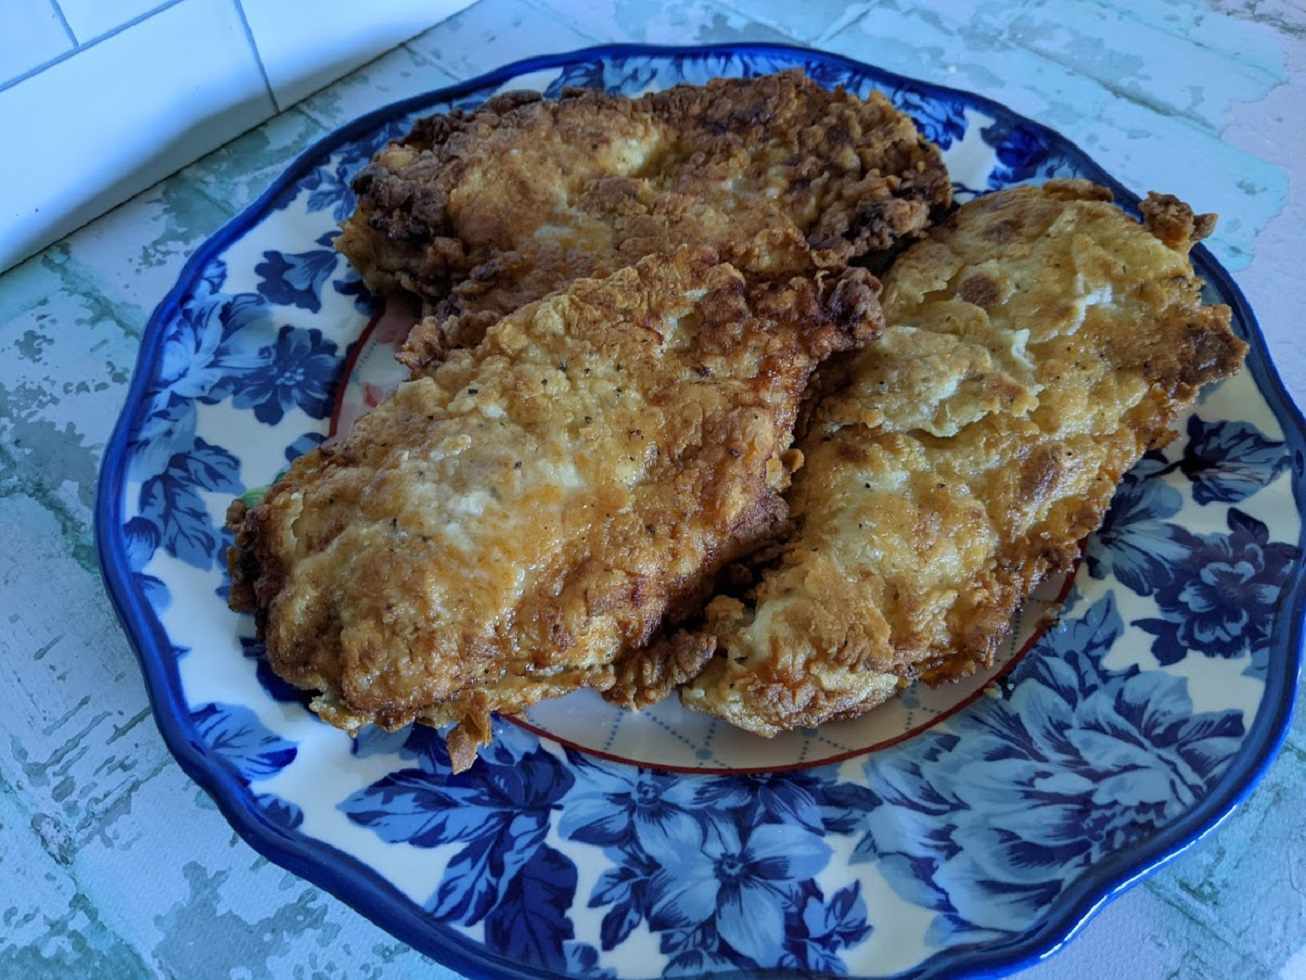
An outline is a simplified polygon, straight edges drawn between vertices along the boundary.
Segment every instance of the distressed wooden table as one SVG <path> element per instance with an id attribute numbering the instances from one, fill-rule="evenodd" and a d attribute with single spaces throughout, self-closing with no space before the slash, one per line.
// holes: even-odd
<path id="1" fill-rule="evenodd" d="M 939 4 L 684 0 L 485 0 L 262 125 L 0 277 L 0 687 L 8 694 L 0 720 L 0 977 L 451 977 L 322 892 L 263 860 L 237 838 L 205 795 L 174 765 L 153 725 L 136 663 L 100 585 L 90 523 L 98 459 L 123 398 L 145 321 L 194 247 L 245 205 L 300 150 L 335 126 L 385 102 L 462 79 L 520 57 L 614 40 L 677 43 L 775 39 L 831 49 L 901 72 L 983 92 L 1068 134 L 1134 190 L 1165 189 L 1224 216 L 1212 247 L 1237 277 L 1260 316 L 1278 365 L 1299 402 L 1306 401 L 1306 335 L 1299 329 L 1306 260 L 1306 11 L 1297 0 L 1224 0 L 1216 3 L 1001 0 Z M 1299 710 L 1285 750 L 1251 798 L 1205 840 L 1105 910 L 1055 958 L 1028 972 L 1038 977 L 1306 977 L 1306 712 Z"/>

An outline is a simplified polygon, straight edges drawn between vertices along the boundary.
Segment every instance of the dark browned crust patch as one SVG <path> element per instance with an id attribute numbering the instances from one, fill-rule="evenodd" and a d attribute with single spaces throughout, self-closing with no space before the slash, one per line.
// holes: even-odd
<path id="1" fill-rule="evenodd" d="M 757 78 L 713 80 L 703 87 L 682 86 L 633 99 L 585 90 L 568 90 L 560 100 L 544 100 L 532 92 L 497 96 L 476 110 L 422 119 L 408 136 L 382 151 L 354 182 L 359 206 L 336 242 L 375 292 L 409 291 L 423 299 L 426 316 L 412 333 L 400 359 L 418 374 L 459 348 L 474 345 L 497 318 L 582 276 L 604 276 L 646 255 L 670 252 L 681 245 L 708 244 L 743 271 L 781 276 L 817 267 L 837 269 L 858 257 L 875 257 L 920 234 L 951 203 L 951 185 L 937 149 L 877 92 L 866 99 L 820 87 L 797 70 Z"/>
<path id="2" fill-rule="evenodd" d="M 465 767 L 488 734 L 489 712 L 515 713 L 539 700 L 586 687 L 602 691 L 620 682 L 637 699 L 688 677 L 694 658 L 679 646 L 648 665 L 614 664 L 625 649 L 643 649 L 665 626 L 696 612 L 718 571 L 772 538 L 787 516 L 781 494 L 798 459 L 789 450 L 799 400 L 816 365 L 831 354 L 864 345 L 882 326 L 876 279 L 861 268 L 778 279 L 743 276 L 706 247 L 650 257 L 603 280 L 586 279 L 499 322 L 474 350 L 462 350 L 434 374 L 405 385 L 346 436 L 299 457 L 256 506 L 232 505 L 231 607 L 253 613 L 272 668 L 284 679 L 316 694 L 311 705 L 325 720 L 351 731 L 370 722 L 391 730 L 413 721 L 458 725 L 448 744 L 455 768 Z M 524 521 L 513 533 L 501 532 L 501 518 L 476 516 L 502 500 Z M 559 470 L 571 470 L 576 499 L 560 506 Z M 637 482 L 620 474 L 643 458 Z"/>
<path id="3" fill-rule="evenodd" d="M 906 251 L 886 278 L 886 339 L 850 361 L 809 414 L 815 420 L 798 445 L 807 460 L 789 493 L 793 530 L 780 556 L 761 569 L 751 590 L 722 593 L 707 606 L 704 625 L 677 639 L 678 650 L 716 649 L 699 676 L 681 687 L 684 703 L 764 736 L 864 713 L 916 678 L 939 684 L 992 665 L 1017 609 L 1046 576 L 1073 568 L 1082 539 L 1099 526 L 1121 477 L 1145 451 L 1168 443 L 1176 420 L 1205 385 L 1238 371 L 1247 347 L 1230 329 L 1230 309 L 1205 305 L 1186 253 L 1214 224 L 1171 195 L 1150 194 L 1142 204 L 1144 229 L 1110 205 L 1110 191 L 1084 181 L 1055 181 L 985 196 L 959 209 L 925 241 Z M 947 436 L 926 431 L 892 387 L 914 361 L 911 348 L 886 346 L 890 336 L 918 336 L 923 331 L 1004 347 L 1017 332 L 1032 395 L 1017 412 L 1000 399 Z M 1096 285 L 1077 303 L 1072 301 L 1080 276 Z M 982 391 L 1024 393 L 1022 386 L 997 382 Z M 970 354 L 958 355 L 951 370 L 966 371 Z M 950 370 L 942 353 L 934 367 Z"/>

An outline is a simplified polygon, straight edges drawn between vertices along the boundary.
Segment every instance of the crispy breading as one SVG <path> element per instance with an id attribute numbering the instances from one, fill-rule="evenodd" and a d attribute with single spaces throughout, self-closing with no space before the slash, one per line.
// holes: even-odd
<path id="1" fill-rule="evenodd" d="M 877 282 L 864 269 L 770 281 L 747 278 L 704 247 L 645 259 L 602 280 L 584 279 L 497 322 L 475 348 L 455 351 L 435 372 L 403 385 L 340 441 L 302 455 L 254 508 L 233 507 L 232 607 L 255 612 L 272 669 L 290 682 L 319 693 L 311 706 L 328 721 L 351 731 L 371 721 L 391 730 L 411 721 L 460 725 L 447 741 L 456 770 L 472 764 L 476 745 L 488 737 L 488 711 L 517 712 L 539 699 L 613 683 L 613 660 L 624 647 L 644 644 L 663 622 L 699 606 L 716 570 L 773 533 L 785 514 L 781 494 L 796 460 L 788 453 L 797 406 L 811 371 L 825 356 L 864 343 L 880 325 Z"/>
<path id="2" fill-rule="evenodd" d="M 702 673 L 681 689 L 683 703 L 763 735 L 861 714 L 916 678 L 953 678 L 990 663 L 1016 609 L 1046 574 L 1071 567 L 1084 537 L 1100 525 L 1120 478 L 1147 450 L 1169 442 L 1177 415 L 1191 404 L 1202 385 L 1237 371 L 1247 347 L 1231 332 L 1229 308 L 1203 305 L 1187 252 L 1214 223 L 1171 196 L 1151 195 L 1142 207 L 1147 224 L 1138 224 L 1110 203 L 1110 192 L 1085 181 L 1064 181 L 977 198 L 900 258 L 885 280 L 886 331 L 857 357 L 848 387 L 817 406 L 811 429 L 798 445 L 806 459 L 789 496 L 795 533 L 751 594 L 713 599 L 698 638 L 680 637 L 678 650 L 715 650 Z M 610 691 L 614 699 L 637 703 L 662 693 L 652 685 Z M 656 650 L 644 655 L 656 663 L 676 657 L 677 651 Z"/>
<path id="3" fill-rule="evenodd" d="M 520 92 L 497 96 L 472 113 L 458 111 L 421 120 L 406 138 L 385 148 L 357 179 L 358 207 L 336 242 L 375 292 L 409 291 L 421 297 L 429 315 L 414 330 L 401 357 L 415 372 L 440 361 L 449 349 L 475 344 L 489 323 L 579 277 L 607 275 L 649 254 L 668 253 L 681 245 L 707 244 L 744 272 L 799 275 L 813 266 L 837 269 L 854 257 L 881 254 L 920 231 L 950 203 L 951 186 L 937 149 L 878 92 L 867 98 L 821 88 L 797 70 L 757 78 L 714 80 L 702 87 L 682 86 L 633 99 L 586 90 L 567 90 L 559 101 Z"/>

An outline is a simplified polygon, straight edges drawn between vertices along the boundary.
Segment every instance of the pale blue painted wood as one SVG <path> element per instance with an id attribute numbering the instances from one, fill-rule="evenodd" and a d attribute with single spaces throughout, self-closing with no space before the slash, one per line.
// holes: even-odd
<path id="1" fill-rule="evenodd" d="M 1215 242 L 1259 312 L 1276 358 L 1299 402 L 1306 397 L 1306 344 L 1297 328 L 1305 217 L 1306 13 L 1288 3 L 963 2 L 927 8 L 902 4 L 724 0 L 484 0 L 135 198 L 0 278 L 0 550 L 0 684 L 8 695 L 0 720 L 0 977 L 451 977 L 323 893 L 264 861 L 234 836 L 214 806 L 173 764 L 150 719 L 136 665 L 101 589 L 92 546 L 90 516 L 98 458 L 124 393 L 144 323 L 192 248 L 251 199 L 289 159 L 328 128 L 378 105 L 526 55 L 614 40 L 674 43 L 787 39 L 826 47 L 903 72 L 984 92 L 1063 130 L 1136 190 L 1167 189 L 1225 215 Z M 1042 978 L 1306 976 L 1306 852 L 1299 819 L 1306 806 L 1306 712 L 1299 712 L 1285 752 L 1247 805 L 1176 862 L 1109 908 L 1058 956 L 1028 972 Z"/>

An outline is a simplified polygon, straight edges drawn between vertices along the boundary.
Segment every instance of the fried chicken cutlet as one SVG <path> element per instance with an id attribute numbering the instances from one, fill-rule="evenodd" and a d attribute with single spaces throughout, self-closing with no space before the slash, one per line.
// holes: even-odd
<path id="1" fill-rule="evenodd" d="M 645 704 L 710 660 L 680 691 L 685 704 L 762 735 L 860 715 L 918 677 L 934 680 L 963 675 L 991 662 L 1015 611 L 1045 574 L 1072 567 L 1083 538 L 1100 525 L 1121 476 L 1149 449 L 1169 442 L 1177 415 L 1192 403 L 1201 386 L 1237 371 L 1247 347 L 1231 332 L 1229 308 L 1203 305 L 1187 252 L 1215 223 L 1171 196 L 1149 195 L 1140 225 L 1110 203 L 1110 191 L 1084 181 L 1061 181 L 979 197 L 899 258 L 885 280 L 886 330 L 855 359 L 848 388 L 823 401 L 799 446 L 806 460 L 788 496 L 796 531 L 750 595 L 712 600 L 702 630 L 626 660 L 610 698 Z"/>
<path id="2" fill-rule="evenodd" d="M 862 269 L 768 281 L 746 277 L 707 248 L 683 249 L 672 256 L 651 256 L 604 279 L 583 279 L 498 321 L 475 348 L 454 351 L 437 370 L 403 385 L 341 440 L 301 456 L 253 509 L 235 503 L 227 518 L 237 537 L 229 556 L 232 608 L 255 613 L 271 667 L 290 683 L 318 693 L 311 707 L 330 723 L 352 731 L 369 722 L 391 730 L 413 721 L 458 725 L 446 738 L 454 768 L 466 768 L 489 733 L 489 711 L 519 711 L 539 699 L 611 684 L 617 653 L 646 642 L 662 623 L 700 605 L 715 571 L 773 533 L 785 510 L 780 495 L 796 462 L 789 450 L 799 400 L 814 367 L 831 353 L 862 345 L 880 327 L 877 281 Z"/>
<path id="3" fill-rule="evenodd" d="M 473 112 L 458 111 L 421 120 L 405 138 L 386 147 L 355 181 L 359 207 L 335 242 L 376 293 L 414 292 L 429 315 L 412 331 L 401 359 L 417 373 L 436 363 L 452 348 L 472 346 L 496 319 L 580 277 L 607 275 L 649 254 L 668 254 L 680 245 L 709 245 L 742 271 L 779 275 L 803 273 L 811 267 L 840 268 L 854 257 L 880 255 L 920 232 L 951 203 L 951 185 L 937 149 L 878 92 L 864 100 L 841 89 L 829 92 L 795 69 L 767 77 L 713 80 L 703 87 L 682 86 L 633 99 L 580 89 L 566 90 L 558 101 L 521 91 L 497 96 Z"/>

